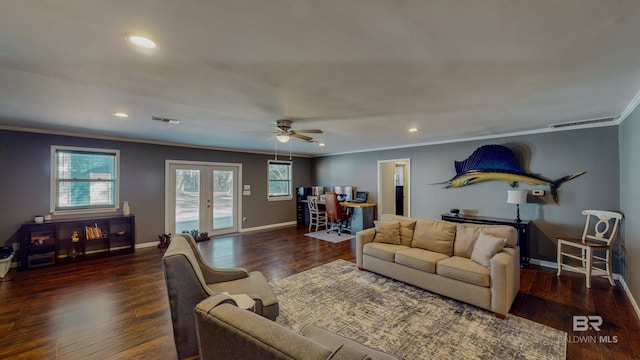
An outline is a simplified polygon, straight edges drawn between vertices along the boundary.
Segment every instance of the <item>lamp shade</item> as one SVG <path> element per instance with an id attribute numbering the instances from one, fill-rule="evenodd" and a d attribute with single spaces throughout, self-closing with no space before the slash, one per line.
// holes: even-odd
<path id="1" fill-rule="evenodd" d="M 527 203 L 527 195 L 528 191 L 524 190 L 509 190 L 508 193 L 507 203 L 512 204 L 523 204 Z"/>
<path id="2" fill-rule="evenodd" d="M 290 140 L 290 136 L 288 134 L 284 133 L 279 133 L 281 134 L 276 135 L 276 139 L 280 142 L 282 143 L 286 143 Z"/>

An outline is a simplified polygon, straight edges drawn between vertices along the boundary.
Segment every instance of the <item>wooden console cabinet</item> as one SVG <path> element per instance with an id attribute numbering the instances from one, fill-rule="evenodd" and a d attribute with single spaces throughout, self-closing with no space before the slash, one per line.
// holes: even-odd
<path id="1" fill-rule="evenodd" d="M 135 216 L 116 216 L 75 219 L 55 220 L 42 223 L 29 222 L 22 225 L 20 231 L 19 270 L 25 270 L 45 266 L 62 264 L 94 258 L 134 252 L 135 242 Z"/>

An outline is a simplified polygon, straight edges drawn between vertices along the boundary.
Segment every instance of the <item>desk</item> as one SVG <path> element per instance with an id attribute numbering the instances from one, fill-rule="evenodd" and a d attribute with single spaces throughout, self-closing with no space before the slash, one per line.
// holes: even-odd
<path id="1" fill-rule="evenodd" d="M 365 229 L 374 227 L 374 226 L 376 203 L 364 203 L 344 202 L 340 202 L 341 206 L 351 209 L 350 228 L 352 234 Z M 307 204 L 307 200 L 301 200 L 301 202 L 304 207 L 304 223 L 307 227 L 309 224 L 309 213 Z M 325 202 L 322 200 L 318 200 L 318 205 L 324 206 Z"/>
<path id="2" fill-rule="evenodd" d="M 456 215 L 448 213 L 441 215 L 442 220 L 460 223 L 489 224 L 492 225 L 506 225 L 514 227 L 516 229 L 518 236 L 518 245 L 521 249 L 521 267 L 528 267 L 530 262 L 529 247 L 529 228 L 530 222 L 527 220 L 522 220 L 518 222 L 514 219 L 510 219 L 487 217 Z"/>

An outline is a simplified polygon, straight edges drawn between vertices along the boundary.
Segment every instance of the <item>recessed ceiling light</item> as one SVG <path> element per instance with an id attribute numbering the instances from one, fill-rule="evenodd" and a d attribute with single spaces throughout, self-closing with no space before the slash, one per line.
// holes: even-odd
<path id="1" fill-rule="evenodd" d="M 157 48 L 157 44 L 152 40 L 146 37 L 139 35 L 137 35 L 129 34 L 125 36 L 126 40 L 130 43 L 141 48 L 148 49 L 153 49 Z"/>
<path id="2" fill-rule="evenodd" d="M 325 143 L 321 142 L 317 144 L 319 145 L 317 146 L 324 147 L 325 145 Z"/>
<path id="3" fill-rule="evenodd" d="M 122 112 L 115 112 L 117 113 L 113 113 L 113 116 L 120 118 L 127 118 L 130 116 L 126 113 Z"/>
<path id="4" fill-rule="evenodd" d="M 417 128 L 409 128 L 408 131 L 411 132 L 418 132 L 419 129 Z"/>

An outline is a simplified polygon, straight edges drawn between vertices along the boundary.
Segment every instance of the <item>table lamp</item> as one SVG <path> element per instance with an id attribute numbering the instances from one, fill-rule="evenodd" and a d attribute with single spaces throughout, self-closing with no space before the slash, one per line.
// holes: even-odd
<path id="1" fill-rule="evenodd" d="M 516 222 L 521 222 L 519 210 L 519 205 L 521 204 L 525 204 L 527 201 L 527 195 L 528 191 L 524 190 L 509 190 L 508 193 L 507 203 L 512 204 L 516 204 L 517 213 Z"/>

